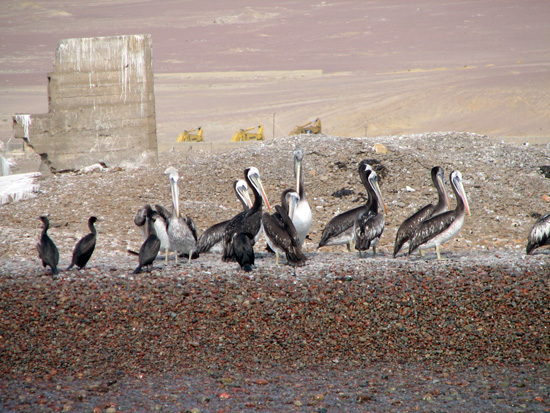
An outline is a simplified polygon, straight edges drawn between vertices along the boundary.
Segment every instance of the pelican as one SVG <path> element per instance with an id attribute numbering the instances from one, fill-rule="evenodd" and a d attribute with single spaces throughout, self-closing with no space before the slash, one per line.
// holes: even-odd
<path id="1" fill-rule="evenodd" d="M 236 258 L 233 244 L 234 234 L 239 233 L 249 234 L 253 237 L 250 241 L 252 247 L 260 236 L 262 227 L 262 205 L 264 199 L 270 213 L 271 208 L 263 187 L 258 169 L 254 167 L 245 168 L 244 175 L 248 185 L 252 190 L 254 194 L 254 201 L 252 207 L 248 210 L 240 213 L 232 218 L 227 225 L 224 233 L 223 242 L 223 254 L 222 259 L 225 261 L 230 261 Z"/>
<path id="2" fill-rule="evenodd" d="M 439 214 L 448 211 L 451 207 L 450 202 L 444 182 L 444 172 L 442 168 L 438 166 L 432 168 L 431 173 L 432 181 L 438 192 L 438 203 L 435 205 L 431 203 L 420 209 L 404 221 L 398 229 L 394 246 L 393 257 L 395 258 L 397 254 L 404 244 L 409 241 L 419 223 Z"/>
<path id="3" fill-rule="evenodd" d="M 550 245 L 550 213 L 542 217 L 537 220 L 532 228 L 528 237 L 528 241 L 526 249 L 526 252 L 528 255 L 534 253 L 535 249 L 546 245 Z"/>
<path id="4" fill-rule="evenodd" d="M 179 191 L 178 184 L 179 176 L 178 172 L 175 168 L 171 167 L 164 172 L 169 175 L 171 188 L 173 207 L 172 214 L 168 217 L 167 224 L 167 232 L 170 244 L 169 249 L 177 254 L 175 260 L 177 264 L 177 256 L 179 252 L 189 256 L 188 262 L 191 262 L 193 254 L 197 249 L 197 234 L 195 225 L 192 219 L 188 216 L 185 218 L 180 215 L 179 202 Z"/>
<path id="5" fill-rule="evenodd" d="M 157 235 L 151 230 L 148 236 L 141 246 L 139 253 L 139 262 L 138 266 L 133 273 L 136 274 L 140 273 L 142 271 L 142 267 L 148 267 L 148 272 L 150 272 L 150 267 L 156 258 L 160 249 L 161 242 Z M 154 212 L 148 217 L 153 221 L 160 215 Z"/>
<path id="6" fill-rule="evenodd" d="M 457 207 L 453 210 L 444 212 L 420 223 L 416 228 L 409 242 L 409 255 L 417 249 L 426 249 L 435 247 L 439 261 L 441 259 L 440 250 L 440 246 L 458 234 L 463 225 L 466 213 L 470 215 L 469 207 L 462 181 L 462 174 L 458 171 L 453 171 L 450 175 L 450 182 L 457 199 Z"/>
<path id="7" fill-rule="evenodd" d="M 302 165 L 304 154 L 303 148 L 297 148 L 294 152 L 294 172 L 296 179 L 296 191 L 299 195 L 299 201 L 296 207 L 292 221 L 299 237 L 300 246 L 301 248 L 310 229 L 312 221 L 312 216 L 311 209 L 307 200 L 304 182 L 304 175 Z"/>
<path id="8" fill-rule="evenodd" d="M 43 227 L 41 235 L 40 240 L 37 244 L 37 249 L 40 257 L 42 261 L 43 267 L 50 266 L 53 274 L 55 275 L 59 273 L 57 266 L 59 261 L 59 253 L 57 247 L 48 235 L 47 232 L 49 228 L 49 219 L 45 216 L 41 216 L 40 219 L 43 223 Z"/>
<path id="9" fill-rule="evenodd" d="M 99 220 L 95 216 L 91 216 L 88 221 L 88 226 L 91 232 L 80 239 L 76 245 L 73 251 L 72 261 L 67 270 L 69 270 L 75 265 L 80 269 L 84 268 L 91 257 L 93 253 L 95 248 L 97 235 L 97 231 L 93 224 Z"/>
<path id="10" fill-rule="evenodd" d="M 366 205 L 366 210 L 357 217 L 354 226 L 355 247 L 359 252 L 360 258 L 363 251 L 367 251 L 372 245 L 373 251 L 373 256 L 376 257 L 376 248 L 384 229 L 385 223 L 384 214 L 378 212 L 378 207 L 383 207 L 385 215 L 387 213 L 387 209 L 382 197 L 378 182 L 378 177 L 375 171 L 364 166 L 364 172 L 361 176 L 364 185 L 368 193 L 368 199 Z"/>
<path id="11" fill-rule="evenodd" d="M 198 241 L 198 246 L 197 253 L 209 252 L 222 252 L 222 241 L 225 229 L 230 220 L 226 220 L 210 227 L 202 233 Z M 234 181 L 233 187 L 238 199 L 242 205 L 243 211 L 247 211 L 253 205 L 249 195 L 247 182 L 241 179 L 240 179 Z"/>
<path id="12" fill-rule="evenodd" d="M 262 217 L 264 230 L 268 244 L 276 255 L 276 265 L 278 265 L 279 259 L 279 254 L 285 254 L 289 264 L 295 266 L 303 266 L 307 259 L 302 252 L 299 237 L 292 221 L 297 205 L 300 200 L 300 196 L 292 189 L 286 189 L 281 196 L 281 205 L 275 205 L 276 212 L 271 216 L 268 212 L 264 212 Z"/>
<path id="13" fill-rule="evenodd" d="M 234 233 L 233 236 L 233 240 L 232 240 L 235 257 L 241 268 L 246 272 L 252 271 L 252 267 L 254 264 L 255 258 L 252 243 L 253 238 L 252 234 L 238 233 Z"/>
<path id="14" fill-rule="evenodd" d="M 347 211 L 336 216 L 330 220 L 323 230 L 321 240 L 317 248 L 327 245 L 337 245 L 346 244 L 349 252 L 351 249 L 351 245 L 355 240 L 355 234 L 354 227 L 357 217 L 368 210 L 368 202 L 365 204 Z M 359 175 L 363 184 L 367 188 L 366 171 L 372 171 L 372 167 L 368 164 L 360 163 L 358 169 Z"/>

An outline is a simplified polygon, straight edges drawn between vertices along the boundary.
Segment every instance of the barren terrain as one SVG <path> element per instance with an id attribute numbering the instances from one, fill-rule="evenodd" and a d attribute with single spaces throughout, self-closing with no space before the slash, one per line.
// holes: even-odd
<path id="1" fill-rule="evenodd" d="M 152 33 L 160 165 L 146 168 L 136 166 L 85 173 L 66 173 L 43 178 L 36 198 L 0 206 L 0 411 L 311 411 L 550 411 L 549 292 L 550 255 L 547 248 L 525 257 L 526 236 L 537 217 L 549 211 L 550 180 L 541 174 L 540 166 L 550 164 L 547 146 L 550 133 L 550 5 L 543 1 L 430 1 L 230 1 L 7 1 L 0 11 L 0 151 L 15 163 L 13 173 L 37 169 L 37 155 L 23 152 L 11 133 L 13 113 L 47 113 L 47 79 L 60 38 Z M 304 248 L 309 261 L 305 267 L 276 266 L 262 239 L 256 247 L 257 267 L 249 274 L 209 253 L 187 264 L 164 263 L 160 256 L 150 274 L 130 275 L 138 262 L 126 249 L 138 250 L 142 239 L 132 217 L 144 203 L 170 205 L 170 191 L 164 171 L 170 165 L 180 169 L 181 206 L 201 230 L 233 215 L 239 208 L 230 184 L 250 165 L 258 167 L 271 202 L 277 204 L 280 192 L 293 184 L 292 151 L 297 145 L 305 148 L 306 187 L 315 222 Z M 411 213 L 437 197 L 428 173 L 433 165 L 462 172 L 472 213 L 458 236 L 442 247 L 444 261 L 438 262 L 431 251 L 424 257 L 391 256 L 397 226 Z M 357 163 L 368 158 L 382 174 L 381 189 L 389 211 L 378 257 L 360 257 L 339 247 L 316 248 L 324 225 L 337 213 L 362 203 L 364 191 L 357 176 Z M 41 228 L 38 216 L 47 214 L 52 222 L 50 235 L 60 250 L 60 268 L 68 266 L 73 246 L 85 233 L 89 215 L 99 216 L 97 248 L 86 270 L 63 272 L 55 279 L 41 267 L 35 248 Z M 232 145 L 228 140 L 237 129 L 264 124 L 267 142 Z M 290 129 L 320 116 L 325 135 L 288 137 Z M 201 126 L 205 132 L 204 144 L 175 144 L 179 132 Z M 340 198 L 333 194 L 343 188 L 351 193 Z M 389 152 L 375 152 L 377 142 Z"/>
<path id="2" fill-rule="evenodd" d="M 545 249 L 525 257 L 526 237 L 537 215 L 547 211 L 550 181 L 539 172 L 547 157 L 543 148 L 495 142 L 476 134 L 450 132 L 419 135 L 364 138 L 301 135 L 217 152 L 168 152 L 161 155 L 158 167 L 61 174 L 44 179 L 37 198 L 2 206 L 0 217 L 2 234 L 0 262 L 2 304 L 4 401 L 9 408 L 43 409 L 143 409 L 216 411 L 220 409 L 324 411 L 403 410 L 542 410 L 549 408 L 548 342 L 550 253 Z M 276 266 L 274 256 L 266 252 L 263 239 L 256 247 L 256 269 L 247 275 L 234 263 L 223 263 L 218 254 L 204 254 L 190 264 L 158 259 L 151 274 L 131 275 L 138 261 L 125 250 L 138 250 L 142 238 L 132 218 L 143 203 L 171 205 L 168 179 L 162 172 L 169 166 L 178 166 L 181 176 L 181 209 L 194 219 L 200 231 L 235 214 L 240 209 L 230 186 L 247 165 L 257 166 L 272 204 L 284 188 L 293 186 L 292 151 L 296 145 L 305 148 L 306 185 L 315 220 L 305 247 L 308 262 L 305 267 Z M 437 262 L 434 251 L 420 256 L 390 258 L 397 226 L 421 205 L 436 200 L 428 172 L 434 164 L 462 171 L 472 213 L 458 236 L 443 247 L 443 262 Z M 364 201 L 356 164 L 367 159 L 380 171 L 383 195 L 389 211 L 377 258 L 370 251 L 364 259 L 339 247 L 316 248 L 323 226 L 331 217 Z M 62 272 L 57 280 L 42 269 L 35 248 L 42 214 L 49 214 L 52 224 L 50 234 L 61 252 L 60 268 L 67 267 L 75 242 L 87 232 L 86 221 L 91 214 L 100 217 L 97 248 L 86 270 Z M 387 154 L 375 153 L 375 144 L 384 144 Z M 339 199 L 334 193 L 342 188 L 352 193 Z"/>

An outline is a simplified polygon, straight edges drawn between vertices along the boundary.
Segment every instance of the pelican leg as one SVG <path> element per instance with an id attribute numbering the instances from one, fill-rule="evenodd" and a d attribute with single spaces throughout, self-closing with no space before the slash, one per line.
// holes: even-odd
<path id="1" fill-rule="evenodd" d="M 441 258 L 439 246 L 436 246 L 437 258 L 439 260 L 441 260 Z"/>
<path id="2" fill-rule="evenodd" d="M 175 253 L 175 264 L 179 263 L 178 262 L 178 251 L 173 252 Z"/>
<path id="3" fill-rule="evenodd" d="M 426 256 L 425 255 L 425 254 L 424 250 L 419 250 L 421 258 L 422 257 Z"/>
<path id="4" fill-rule="evenodd" d="M 278 252 L 275 252 L 276 256 L 276 265 L 279 265 L 279 256 Z"/>
<path id="5" fill-rule="evenodd" d="M 376 248 L 377 247 L 373 246 L 373 258 L 377 257 L 376 256 Z"/>
<path id="6" fill-rule="evenodd" d="M 169 251 L 167 248 L 165 251 L 165 261 L 166 265 L 168 263 L 168 259 Z"/>
<path id="7" fill-rule="evenodd" d="M 192 256 L 194 251 L 190 251 L 189 255 L 188 264 L 190 264 L 192 259 Z"/>

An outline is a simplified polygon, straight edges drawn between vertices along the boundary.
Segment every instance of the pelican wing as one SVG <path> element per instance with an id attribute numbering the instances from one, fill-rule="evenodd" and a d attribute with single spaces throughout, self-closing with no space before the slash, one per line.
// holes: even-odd
<path id="1" fill-rule="evenodd" d="M 456 218 L 454 211 L 448 211 L 438 215 L 420 223 L 409 243 L 409 256 L 417 248 L 421 245 L 427 242 L 449 227 Z"/>
<path id="2" fill-rule="evenodd" d="M 187 215 L 186 218 L 186 222 L 195 240 L 195 242 L 198 238 L 197 233 L 197 229 L 195 224 L 193 220 L 190 216 Z"/>
<path id="3" fill-rule="evenodd" d="M 400 226 L 397 232 L 394 247 L 394 251 L 393 256 L 395 257 L 404 244 L 412 237 L 417 226 L 422 222 L 431 217 L 434 211 L 434 204 L 428 204 L 416 212 L 405 220 Z"/>
<path id="4" fill-rule="evenodd" d="M 385 219 L 383 214 L 370 211 L 360 215 L 357 220 L 355 228 L 356 245 L 356 249 L 360 251 L 364 251 L 369 249 L 373 241 L 381 237 L 385 226 Z"/>
<path id="5" fill-rule="evenodd" d="M 199 254 L 204 252 L 208 252 L 213 246 L 223 240 L 224 233 L 227 226 L 230 220 L 227 220 L 213 225 L 204 231 L 201 235 L 198 240 L 198 247 L 197 251 Z"/>
<path id="6" fill-rule="evenodd" d="M 365 208 L 363 205 L 340 214 L 331 219 L 328 223 L 323 230 L 322 236 L 318 247 L 324 246 L 329 243 L 332 238 L 336 237 L 346 231 L 353 227 L 356 219 L 358 215 L 364 212 Z"/>
<path id="7" fill-rule="evenodd" d="M 538 247 L 546 245 L 550 245 L 550 213 L 542 217 L 537 220 L 532 228 L 528 237 L 528 243 L 526 249 L 526 254 L 530 254 Z"/>
<path id="8" fill-rule="evenodd" d="M 291 237 L 287 230 L 287 227 L 282 219 L 282 215 L 286 215 L 286 212 L 278 205 L 276 205 L 277 213 L 272 215 L 267 212 L 264 212 L 262 217 L 263 227 L 267 237 L 271 239 L 283 251 L 288 251 L 293 247 Z"/>

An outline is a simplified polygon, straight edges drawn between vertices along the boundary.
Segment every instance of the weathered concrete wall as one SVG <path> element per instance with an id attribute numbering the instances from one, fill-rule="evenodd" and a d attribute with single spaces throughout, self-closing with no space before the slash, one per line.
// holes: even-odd
<path id="1" fill-rule="evenodd" d="M 157 163 L 157 146 L 154 89 L 150 35 L 127 35 L 110 37 L 66 39 L 59 42 L 53 72 L 48 75 L 49 110 L 48 114 L 15 115 L 13 119 L 15 137 L 24 139 L 42 158 L 43 165 L 54 172 L 81 168 L 102 161 L 110 167 L 129 162 L 148 164 Z"/>

